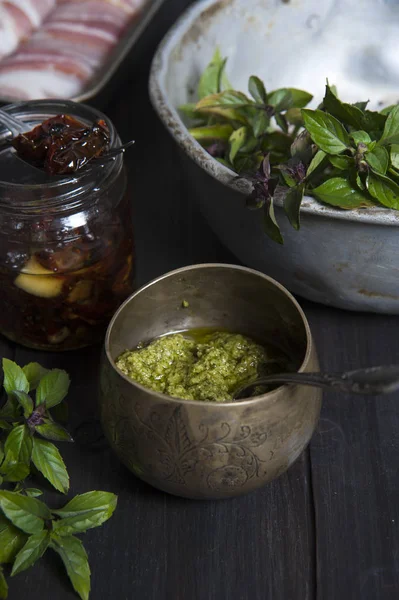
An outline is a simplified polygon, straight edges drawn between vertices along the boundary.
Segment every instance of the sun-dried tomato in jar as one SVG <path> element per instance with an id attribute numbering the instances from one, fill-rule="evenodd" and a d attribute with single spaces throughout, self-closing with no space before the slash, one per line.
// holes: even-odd
<path id="1" fill-rule="evenodd" d="M 52 350 L 74 349 L 100 341 L 110 319 L 117 308 L 133 290 L 134 263 L 130 204 L 126 191 L 126 178 L 122 154 L 102 166 L 92 161 L 91 168 L 55 176 L 36 168 L 16 157 L 14 151 L 1 145 L 8 131 L 0 125 L 0 332 L 12 340 L 33 348 Z M 102 123 L 109 135 L 109 148 L 120 146 L 121 142 L 113 125 L 106 117 L 89 107 L 70 102 L 50 101 L 34 101 L 5 107 L 12 114 L 27 123 L 27 131 L 51 117 L 59 115 L 69 115 L 89 128 L 95 123 Z"/>
<path id="2" fill-rule="evenodd" d="M 11 143 L 19 156 L 37 168 L 41 168 L 51 175 L 72 173 L 77 171 L 101 156 L 109 149 L 110 141 L 110 133 L 107 123 L 102 119 L 98 119 L 92 125 L 87 125 L 70 115 L 66 114 L 60 114 L 45 120 L 30 131 L 22 133 L 13 139 Z"/>

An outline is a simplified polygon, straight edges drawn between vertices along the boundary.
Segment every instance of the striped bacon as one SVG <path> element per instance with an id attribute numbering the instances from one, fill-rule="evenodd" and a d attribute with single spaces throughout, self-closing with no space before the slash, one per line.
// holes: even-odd
<path id="1" fill-rule="evenodd" d="M 100 67 L 105 63 L 129 24 L 138 12 L 146 0 L 58 0 L 58 4 L 50 13 L 40 28 L 27 41 L 20 44 L 17 51 L 0 61 L 0 85 L 1 95 L 17 99 L 58 97 L 69 98 L 78 95 Z M 44 3 L 51 0 L 39 0 Z"/>
<path id="2" fill-rule="evenodd" d="M 7 55 L 14 51 L 17 47 L 19 43 L 40 26 L 45 18 L 56 5 L 56 0 L 0 0 L 0 57 Z"/>

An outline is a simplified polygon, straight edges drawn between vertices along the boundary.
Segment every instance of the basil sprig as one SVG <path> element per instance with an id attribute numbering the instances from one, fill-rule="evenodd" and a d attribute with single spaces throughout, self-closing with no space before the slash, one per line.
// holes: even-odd
<path id="1" fill-rule="evenodd" d="M 101 525 L 112 516 L 117 504 L 117 497 L 110 492 L 93 491 L 73 497 L 62 509 L 51 509 L 37 497 L 42 495 L 41 489 L 26 487 L 26 478 L 32 474 L 32 466 L 44 476 L 56 490 L 67 494 L 69 487 L 69 479 L 66 467 L 59 451 L 52 441 L 73 441 L 66 429 L 54 420 L 54 412 L 61 414 L 70 383 L 67 373 L 58 369 L 46 370 L 37 363 L 30 363 L 22 368 L 7 359 L 3 359 L 4 386 L 6 401 L 0 410 L 0 600 L 8 597 L 8 586 L 3 567 L 10 563 L 12 577 L 34 565 L 49 548 L 61 557 L 73 587 L 82 600 L 88 600 L 90 589 L 90 570 L 87 555 L 82 542 L 76 536 L 90 529 Z"/>
<path id="2" fill-rule="evenodd" d="M 226 61 L 218 50 L 202 75 L 198 89 L 198 102 L 180 107 L 190 122 L 189 133 L 217 160 L 253 183 L 253 192 L 247 202 L 248 208 L 263 209 L 265 231 L 275 242 L 284 243 L 275 215 L 274 204 L 275 193 L 282 197 L 284 210 L 289 221 L 295 229 L 300 229 L 300 209 L 303 196 L 313 196 L 321 202 L 345 210 L 364 209 L 380 205 L 399 211 L 399 105 L 390 106 L 379 112 L 367 110 L 368 102 L 346 103 L 339 100 L 335 89 L 327 83 L 323 101 L 316 110 L 305 108 L 313 98 L 309 93 L 293 88 L 284 88 L 268 92 L 263 82 L 256 76 L 249 77 L 248 89 L 249 95 L 231 88 L 225 74 Z"/>

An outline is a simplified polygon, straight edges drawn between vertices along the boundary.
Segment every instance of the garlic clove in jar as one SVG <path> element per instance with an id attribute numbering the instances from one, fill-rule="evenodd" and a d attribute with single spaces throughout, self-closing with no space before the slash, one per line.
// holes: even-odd
<path id="1" fill-rule="evenodd" d="M 67 302 L 72 303 L 82 303 L 88 300 L 92 294 L 94 282 L 90 280 L 82 280 L 84 279 L 78 281 L 74 287 L 71 290 L 67 298 Z"/>
<path id="2" fill-rule="evenodd" d="M 31 256 L 20 271 L 23 273 L 35 275 L 53 275 L 53 271 L 49 270 L 40 263 L 35 256 Z"/>
<path id="3" fill-rule="evenodd" d="M 52 271 L 46 269 L 32 256 L 25 265 L 15 280 L 14 283 L 17 287 L 32 295 L 43 298 L 53 298 L 61 294 L 64 282 L 63 278 L 55 275 Z"/>

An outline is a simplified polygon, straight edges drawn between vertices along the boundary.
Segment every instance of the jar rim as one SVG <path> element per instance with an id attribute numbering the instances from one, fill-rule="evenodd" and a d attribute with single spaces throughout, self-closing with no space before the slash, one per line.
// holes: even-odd
<path id="1" fill-rule="evenodd" d="M 0 207 L 24 210 L 52 207 L 59 207 L 72 208 L 76 202 L 81 203 L 84 196 L 95 188 L 105 185 L 107 179 L 113 180 L 119 173 L 123 164 L 123 155 L 119 154 L 114 160 L 80 174 L 76 173 L 64 176 L 55 176 L 54 180 L 38 183 L 30 183 L 8 182 L 0 179 Z M 121 143 L 115 127 L 110 119 L 100 111 L 88 105 L 67 100 L 32 100 L 10 104 L 3 107 L 8 113 L 28 123 L 30 127 L 58 114 L 70 114 L 84 123 L 91 124 L 96 120 L 101 119 L 105 121 L 110 133 L 110 149 L 114 148 Z M 7 190 L 5 197 L 1 198 L 1 190 Z M 32 200 L 32 195 L 42 196 Z M 22 198 L 26 194 L 28 198 Z"/>

